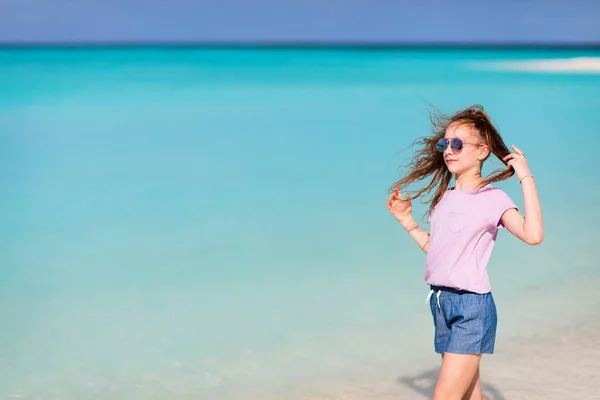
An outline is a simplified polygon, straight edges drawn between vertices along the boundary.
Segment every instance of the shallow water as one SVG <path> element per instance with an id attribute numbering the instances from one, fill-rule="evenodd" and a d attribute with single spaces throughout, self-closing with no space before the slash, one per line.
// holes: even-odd
<path id="1" fill-rule="evenodd" d="M 384 208 L 388 190 L 406 153 L 397 154 L 418 136 L 430 133 L 426 101 L 447 112 L 476 103 L 484 104 L 509 144 L 514 143 L 526 153 L 543 203 L 547 237 L 541 246 L 529 247 L 502 231 L 489 267 L 496 299 L 505 315 L 524 315 L 523 303 L 534 293 L 597 275 L 600 188 L 594 143 L 598 140 L 600 74 L 516 72 L 482 68 L 487 62 L 599 55 L 591 51 L 282 50 L 130 49 L 0 49 L 0 157 L 2 165 L 0 226 L 0 315 L 4 326 L 0 338 L 0 395 L 19 394 L 26 398 L 168 398 L 175 393 L 180 397 L 222 399 L 249 395 L 288 395 L 291 388 L 317 386 L 319 382 L 380 376 L 385 369 L 408 370 L 432 351 L 430 317 L 424 302 L 428 290 L 422 280 L 424 257 Z M 501 319 L 500 340 L 526 334 L 522 320 Z M 552 329 L 557 315 L 541 306 L 530 329 Z M 498 184 L 522 207 L 519 184 L 515 179 Z M 562 322 L 585 318 L 587 311 L 574 307 Z M 416 204 L 416 216 L 424 214 L 425 206 Z M 502 166 L 497 160 L 487 170 Z"/>

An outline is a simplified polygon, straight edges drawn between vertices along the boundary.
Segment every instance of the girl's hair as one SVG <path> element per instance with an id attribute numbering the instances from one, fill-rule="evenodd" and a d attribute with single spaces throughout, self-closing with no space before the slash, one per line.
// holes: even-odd
<path id="1" fill-rule="evenodd" d="M 445 115 L 436 110 L 436 114 L 430 111 L 430 118 L 433 125 L 433 136 L 418 138 L 412 145 L 420 144 L 422 146 L 414 155 L 411 162 L 403 168 L 409 170 L 408 174 L 393 184 L 389 190 L 390 194 L 397 186 L 402 190 L 412 183 L 426 178 L 432 175 L 431 180 L 427 186 L 417 191 L 411 198 L 417 198 L 430 193 L 436 189 L 432 198 L 424 203 L 431 203 L 429 209 L 426 214 L 429 214 L 440 200 L 447 189 L 452 177 L 445 164 L 442 153 L 437 150 L 437 143 L 439 139 L 444 137 L 447 128 L 454 123 L 466 124 L 478 132 L 483 143 L 487 145 L 492 153 L 504 163 L 503 158 L 510 153 L 500 134 L 481 105 L 474 105 L 452 115 Z M 514 170 L 502 168 L 495 171 L 484 180 L 480 187 L 495 182 L 507 179 L 514 174 Z"/>

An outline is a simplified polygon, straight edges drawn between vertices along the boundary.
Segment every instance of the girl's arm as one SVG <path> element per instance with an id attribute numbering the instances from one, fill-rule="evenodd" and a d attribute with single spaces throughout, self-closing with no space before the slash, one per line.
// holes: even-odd
<path id="1" fill-rule="evenodd" d="M 502 222 L 508 231 L 526 243 L 532 245 L 536 245 L 541 243 L 544 237 L 542 214 L 541 208 L 533 176 L 523 177 L 522 186 L 523 184 L 524 210 L 524 217 L 515 208 L 506 211 L 502 217 Z"/>
<path id="2" fill-rule="evenodd" d="M 531 174 L 527 165 L 527 161 L 520 150 L 513 146 L 516 152 L 506 157 L 509 161 L 509 165 L 512 165 L 522 186 L 524 202 L 524 216 L 519 213 L 516 209 L 511 209 L 505 212 L 502 218 L 502 222 L 509 232 L 526 243 L 532 245 L 536 245 L 542 242 L 544 235 L 543 222 L 542 213 L 534 178 Z"/>
<path id="3" fill-rule="evenodd" d="M 402 225 L 410 235 L 417 245 L 426 253 L 428 252 L 430 240 L 430 235 L 424 230 L 413 220 L 412 223 L 406 224 L 406 226 Z"/>
<path id="4" fill-rule="evenodd" d="M 389 210 L 402 226 L 406 230 L 421 249 L 427 254 L 429 247 L 429 234 L 420 227 L 414 220 L 412 213 L 412 205 L 410 196 L 407 194 L 405 198 L 403 198 L 398 185 L 388 198 L 387 206 Z"/>

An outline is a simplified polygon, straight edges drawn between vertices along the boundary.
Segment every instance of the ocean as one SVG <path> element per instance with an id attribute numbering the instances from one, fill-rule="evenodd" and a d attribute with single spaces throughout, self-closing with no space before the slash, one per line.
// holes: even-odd
<path id="1" fill-rule="evenodd" d="M 438 357 L 433 352 L 433 332 L 423 279 L 425 257 L 385 208 L 389 189 L 409 156 L 411 141 L 431 132 L 428 111 L 432 105 L 446 113 L 481 103 L 497 124 L 507 144 L 515 144 L 526 154 L 542 200 L 546 237 L 540 246 L 527 246 L 502 230 L 488 268 L 499 313 L 498 353 L 503 342 L 574 324 L 597 314 L 599 278 L 600 170 L 595 160 L 600 131 L 600 71 L 519 69 L 530 60 L 598 59 L 598 50 L 507 49 L 281 48 L 142 47 L 0 48 L 0 321 L 0 398 L 53 399 L 283 399 L 319 393 L 321 387 L 407 376 Z M 497 184 L 523 209 L 521 187 L 515 178 Z M 415 218 L 422 218 L 427 206 L 415 201 Z M 485 171 L 503 167 L 499 160 L 489 160 Z"/>

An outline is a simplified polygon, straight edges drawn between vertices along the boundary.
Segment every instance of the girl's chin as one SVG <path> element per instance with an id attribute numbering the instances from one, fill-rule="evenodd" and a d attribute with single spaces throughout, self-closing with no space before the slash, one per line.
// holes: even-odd
<path id="1" fill-rule="evenodd" d="M 455 173 L 459 172 L 459 169 L 457 164 L 456 166 L 456 162 L 450 162 L 446 164 L 447 168 L 451 173 Z"/>

